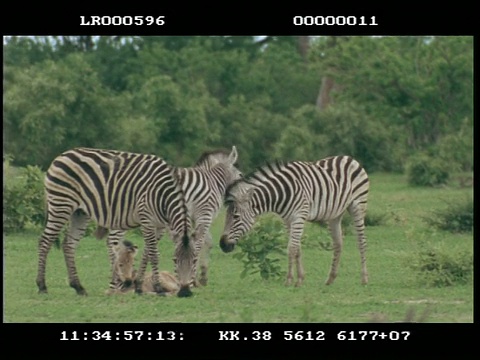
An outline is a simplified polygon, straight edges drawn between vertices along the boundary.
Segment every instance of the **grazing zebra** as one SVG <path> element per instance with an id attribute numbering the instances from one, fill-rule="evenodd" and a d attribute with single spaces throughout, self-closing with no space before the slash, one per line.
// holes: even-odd
<path id="1" fill-rule="evenodd" d="M 47 214 L 46 226 L 39 241 L 39 252 L 38 273 L 36 282 L 40 293 L 47 293 L 45 280 L 46 258 L 53 243 L 66 223 L 70 222 L 63 244 L 63 250 L 69 278 L 69 283 L 80 296 L 87 294 L 80 282 L 75 265 L 75 250 L 86 229 L 87 222 L 91 219 L 97 223 L 99 236 L 107 233 L 106 229 L 125 230 L 140 227 L 145 241 L 145 249 L 140 268 L 135 281 L 136 292 L 140 292 L 147 262 L 151 261 L 155 282 L 155 291 L 162 292 L 159 282 L 158 255 L 156 240 L 158 235 L 167 225 L 171 230 L 175 244 L 176 269 L 181 286 L 178 296 L 188 296 L 192 294 L 189 286 L 194 260 L 194 249 L 189 237 L 191 225 L 183 195 L 177 176 L 177 170 L 157 156 L 117 151 L 85 148 L 77 148 L 65 152 L 54 159 L 46 173 L 45 182 Z"/>
<path id="2" fill-rule="evenodd" d="M 238 158 L 238 154 L 235 145 L 230 152 L 223 150 L 215 150 L 203 153 L 192 168 L 178 168 L 178 175 L 189 213 L 194 225 L 193 241 L 195 245 L 195 258 L 192 281 L 196 285 L 206 285 L 208 280 L 207 276 L 209 252 L 212 246 L 212 238 L 209 230 L 212 222 L 222 205 L 226 189 L 233 182 L 240 179 L 242 174 L 235 166 Z M 125 233 L 124 231 L 112 231 L 108 238 L 108 244 L 111 263 L 115 261 L 113 248 L 119 244 Z M 114 272 L 109 288 L 113 290 L 118 288 L 120 281 Z M 201 272 L 197 281 L 197 268 L 196 263 L 199 258 Z M 158 240 L 164 233 L 157 233 Z"/>
<path id="3" fill-rule="evenodd" d="M 134 289 L 132 279 L 135 279 L 136 273 L 134 266 L 135 257 L 138 251 L 138 247 L 129 241 L 125 240 L 114 248 L 115 254 L 115 258 L 113 266 L 119 277 L 120 281 L 118 287 L 114 289 L 110 288 L 107 292 L 107 294 L 121 294 L 133 291 Z M 165 295 L 172 295 L 177 294 L 180 288 L 180 284 L 174 275 L 166 271 L 159 271 L 159 280 L 162 290 L 160 293 L 155 292 L 152 271 L 145 274 L 142 284 L 142 293 Z"/>
<path id="4" fill-rule="evenodd" d="M 294 162 L 270 164 L 258 169 L 246 178 L 231 185 L 227 191 L 226 198 L 227 213 L 224 231 L 220 241 L 220 246 L 224 252 L 231 252 L 241 236 L 251 229 L 257 216 L 267 212 L 274 212 L 281 216 L 289 233 L 288 252 L 288 270 L 286 284 L 290 285 L 293 278 L 293 266 L 295 262 L 297 274 L 296 286 L 302 285 L 304 273 L 301 257 L 300 243 L 305 221 L 313 222 L 328 221 L 333 241 L 333 258 L 330 272 L 326 284 L 332 284 L 336 277 L 343 241 L 341 221 L 346 209 L 353 216 L 361 258 L 362 274 L 361 282 L 365 285 L 368 281 L 365 252 L 366 248 L 366 238 L 364 234 L 364 218 L 366 213 L 369 182 L 367 174 L 357 161 L 347 156 L 334 156 L 315 162 Z"/>

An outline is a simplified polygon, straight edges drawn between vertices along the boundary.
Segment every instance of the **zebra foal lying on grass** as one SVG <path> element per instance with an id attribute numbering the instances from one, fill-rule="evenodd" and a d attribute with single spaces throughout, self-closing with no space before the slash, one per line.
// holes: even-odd
<path id="1" fill-rule="evenodd" d="M 251 229 L 257 216 L 271 211 L 281 216 L 289 233 L 288 252 L 288 268 L 286 284 L 290 285 L 293 278 L 293 267 L 295 263 L 297 274 L 296 286 L 301 285 L 304 279 L 304 270 L 302 265 L 300 244 L 305 222 L 328 221 L 333 241 L 333 258 L 330 272 L 326 284 L 332 284 L 336 278 L 343 242 L 341 221 L 346 210 L 353 216 L 361 259 L 362 273 L 361 280 L 363 284 L 367 284 L 368 278 L 365 253 L 366 249 L 366 238 L 364 232 L 364 220 L 366 212 L 369 187 L 369 180 L 366 172 L 356 160 L 347 156 L 334 156 L 315 162 L 293 162 L 269 164 L 258 169 L 249 176 L 232 184 L 227 191 L 225 203 L 227 207 L 225 226 L 220 242 L 221 249 L 225 252 L 230 252 L 242 236 Z"/>
<path id="2" fill-rule="evenodd" d="M 134 266 L 135 257 L 138 251 L 138 247 L 129 241 L 125 240 L 113 248 L 115 259 L 113 264 L 113 268 L 120 282 L 115 289 L 111 288 L 105 293 L 110 294 L 121 294 L 129 292 L 133 292 L 134 288 L 133 283 L 135 279 L 136 273 Z M 154 286 L 153 275 L 151 272 L 147 272 L 142 283 L 142 293 L 165 295 L 176 295 L 180 288 L 180 285 L 176 277 L 167 271 L 159 271 L 159 280 L 161 287 L 161 292 L 156 292 Z"/>
<path id="3" fill-rule="evenodd" d="M 145 240 L 145 247 L 140 267 L 135 280 L 136 291 L 140 293 L 145 270 L 149 261 L 152 265 L 154 287 L 156 292 L 162 291 L 159 281 L 157 237 L 168 227 L 171 231 L 175 245 L 175 269 L 181 285 L 177 296 L 191 296 L 190 284 L 195 263 L 195 248 L 190 238 L 191 222 L 187 212 L 187 207 L 176 169 L 157 156 L 110 150 L 83 148 L 77 148 L 65 152 L 54 159 L 46 174 L 45 181 L 47 216 L 45 228 L 39 242 L 39 251 L 38 272 L 36 282 L 40 293 L 47 293 L 47 288 L 45 280 L 46 260 L 52 244 L 56 241 L 61 230 L 69 221 L 69 227 L 63 242 L 63 250 L 70 284 L 80 296 L 87 294 L 80 282 L 75 265 L 75 251 L 79 241 L 84 234 L 89 220 L 96 221 L 100 233 L 105 233 L 109 230 L 126 230 L 139 227 Z"/>
<path id="4" fill-rule="evenodd" d="M 208 268 L 208 258 L 212 243 L 210 228 L 212 222 L 222 205 L 226 189 L 233 182 L 241 178 L 242 174 L 235 166 L 238 156 L 236 148 L 234 145 L 230 152 L 225 150 L 214 150 L 203 153 L 193 167 L 177 169 L 180 186 L 183 192 L 189 216 L 193 223 L 194 232 L 191 236 L 195 251 L 194 262 L 194 268 L 192 272 L 192 285 L 206 285 L 208 280 L 207 276 Z M 124 237 L 125 231 L 116 231 L 109 233 L 108 244 L 111 264 L 113 265 L 114 257 L 113 248 L 119 244 Z M 118 288 L 120 280 L 116 276 L 114 271 L 110 287 L 114 291 Z M 197 280 L 197 261 L 200 262 L 200 273 Z M 157 234 L 157 239 L 161 238 L 163 231 Z"/>

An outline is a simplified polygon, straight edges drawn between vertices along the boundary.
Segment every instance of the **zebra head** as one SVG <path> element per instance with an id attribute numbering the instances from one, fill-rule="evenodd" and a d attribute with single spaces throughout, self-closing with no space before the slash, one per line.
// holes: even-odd
<path id="1" fill-rule="evenodd" d="M 114 271 L 119 277 L 122 283 L 124 288 L 128 288 L 132 286 L 133 281 L 135 277 L 134 260 L 138 250 L 138 247 L 129 241 L 125 240 L 114 249 L 115 254 Z"/>
<path id="2" fill-rule="evenodd" d="M 237 167 L 238 153 L 236 147 L 232 146 L 231 152 L 223 149 L 204 152 L 194 166 L 197 167 L 209 170 L 215 167 L 221 167 L 225 168 L 226 172 L 226 176 L 225 181 L 227 186 L 236 181 L 242 178 L 242 173 Z"/>
<path id="3" fill-rule="evenodd" d="M 241 180 L 231 185 L 227 192 L 225 200 L 226 210 L 226 217 L 224 230 L 220 240 L 220 247 L 225 252 L 231 252 L 242 236 L 251 229 L 255 221 L 255 213 L 252 205 L 254 186 Z"/>
<path id="4" fill-rule="evenodd" d="M 199 158 L 194 165 L 194 167 L 202 167 L 208 169 L 214 166 L 219 163 L 228 163 L 235 164 L 237 157 L 237 151 L 234 145 L 231 152 L 225 149 L 218 149 L 209 151 L 205 151 Z"/>

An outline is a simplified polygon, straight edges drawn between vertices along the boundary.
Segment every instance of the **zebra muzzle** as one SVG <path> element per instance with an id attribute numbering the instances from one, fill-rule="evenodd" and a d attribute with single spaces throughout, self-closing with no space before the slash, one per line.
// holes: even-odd
<path id="1" fill-rule="evenodd" d="M 220 248 L 221 248 L 223 252 L 227 253 L 233 251 L 235 244 L 227 241 L 227 236 L 225 235 L 223 235 L 220 240 Z"/>
<path id="2" fill-rule="evenodd" d="M 177 297 L 191 297 L 193 294 L 191 290 L 190 289 L 189 285 L 185 285 L 183 286 L 182 286 L 177 294 Z"/>

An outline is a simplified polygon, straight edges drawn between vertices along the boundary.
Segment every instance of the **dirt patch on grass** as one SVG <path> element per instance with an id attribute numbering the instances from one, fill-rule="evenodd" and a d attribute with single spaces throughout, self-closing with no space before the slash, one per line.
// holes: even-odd
<path id="1" fill-rule="evenodd" d="M 398 303 L 405 304 L 450 304 L 454 305 L 463 304 L 466 302 L 462 300 L 447 301 L 443 301 L 428 299 L 416 299 L 414 300 L 400 300 L 384 301 L 385 304 L 394 304 Z"/>

